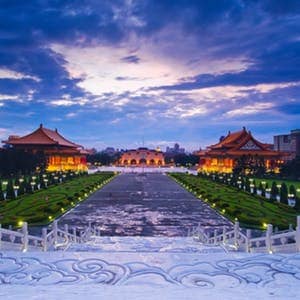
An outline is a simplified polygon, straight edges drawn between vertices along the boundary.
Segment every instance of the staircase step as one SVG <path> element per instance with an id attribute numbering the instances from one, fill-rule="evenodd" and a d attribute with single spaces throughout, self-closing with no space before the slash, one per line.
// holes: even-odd
<path id="1" fill-rule="evenodd" d="M 73 243 L 68 247 L 67 251 L 77 251 L 100 252 L 155 252 L 178 253 L 222 253 L 227 252 L 222 247 L 213 245 L 204 245 L 196 241 L 191 237 L 119 237 L 113 236 L 115 237 L 93 237 L 91 241 L 81 244 Z"/>

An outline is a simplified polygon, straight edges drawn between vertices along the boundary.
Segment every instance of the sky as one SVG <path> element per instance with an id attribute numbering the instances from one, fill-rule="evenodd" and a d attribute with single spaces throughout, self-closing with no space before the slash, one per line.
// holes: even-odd
<path id="1" fill-rule="evenodd" d="M 46 128 L 57 129 L 66 137 L 88 148 L 102 149 L 108 146 L 119 148 L 154 147 L 159 146 L 163 149 L 177 142 L 190 151 L 216 143 L 221 136 L 246 126 L 261 142 L 272 142 L 274 135 L 286 133 L 300 127 L 300 1 L 294 0 L 142 0 L 94 0 L 46 1 L 0 0 L 0 139 L 5 139 L 11 134 L 23 135 L 31 132 L 43 123 Z"/>

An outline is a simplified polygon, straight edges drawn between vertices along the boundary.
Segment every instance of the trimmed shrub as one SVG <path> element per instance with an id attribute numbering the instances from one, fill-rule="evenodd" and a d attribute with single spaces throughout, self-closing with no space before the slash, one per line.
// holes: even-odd
<path id="1" fill-rule="evenodd" d="M 280 190 L 280 199 L 281 203 L 288 204 L 288 192 L 287 185 L 284 183 L 282 183 Z"/>

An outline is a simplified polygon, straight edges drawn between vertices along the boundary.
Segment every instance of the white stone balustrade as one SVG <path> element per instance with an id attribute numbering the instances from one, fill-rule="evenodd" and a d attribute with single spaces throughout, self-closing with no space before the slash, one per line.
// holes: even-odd
<path id="1" fill-rule="evenodd" d="M 265 252 L 269 253 L 288 252 L 300 252 L 300 216 L 297 216 L 297 223 L 296 230 L 291 229 L 281 232 L 273 232 L 273 225 L 268 224 L 265 236 L 252 238 L 250 229 L 246 229 L 246 236 L 242 231 L 239 225 L 239 222 L 235 222 L 233 229 L 228 230 L 224 226 L 222 232 L 219 233 L 215 230 L 212 237 L 209 237 L 201 226 L 198 226 L 196 231 L 192 229 L 193 236 L 197 238 L 200 242 L 214 245 L 218 244 L 227 245 L 237 250 L 243 250 L 247 252 Z"/>
<path id="2" fill-rule="evenodd" d="M 65 225 L 63 230 L 58 228 L 58 224 L 56 220 L 52 223 L 52 227 L 49 233 L 47 228 L 42 228 L 42 236 L 34 236 L 29 234 L 28 229 L 28 225 L 25 221 L 22 225 L 21 231 L 16 231 L 9 229 L 2 228 L 0 223 L 0 249 L 7 249 L 20 250 L 24 252 L 30 250 L 30 249 L 37 250 L 39 249 L 43 251 L 54 250 L 61 248 L 65 248 L 72 242 L 76 242 L 78 243 L 88 241 L 92 235 L 100 235 L 100 230 L 94 227 L 90 223 L 85 230 L 80 232 L 81 237 L 77 235 L 77 229 L 74 227 L 70 233 L 68 225 Z"/>

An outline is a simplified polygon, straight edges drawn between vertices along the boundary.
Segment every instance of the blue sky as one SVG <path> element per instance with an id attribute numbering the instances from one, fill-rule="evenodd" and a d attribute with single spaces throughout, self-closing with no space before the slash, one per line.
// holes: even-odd
<path id="1" fill-rule="evenodd" d="M 299 128 L 300 102 L 300 2 L 295 0 L 218 0 L 202 1 L 146 0 L 140 1 L 128 0 L 28 1 L 0 0 L 0 138 L 4 139 L 11 134 L 26 134 L 38 127 L 40 123 L 49 128 L 58 128 L 65 136 L 82 145 L 99 149 L 109 146 L 124 148 L 133 148 L 141 145 L 144 137 L 146 146 L 164 148 L 178 142 L 191 151 L 216 142 L 220 136 L 245 126 L 259 139 L 265 142 L 272 142 L 273 135 Z"/>

